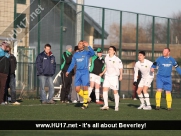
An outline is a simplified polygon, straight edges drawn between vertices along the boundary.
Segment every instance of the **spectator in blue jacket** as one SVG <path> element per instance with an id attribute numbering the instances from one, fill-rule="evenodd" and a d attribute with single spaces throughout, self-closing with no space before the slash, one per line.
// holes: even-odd
<path id="1" fill-rule="evenodd" d="M 42 104 L 55 104 L 54 100 L 53 102 L 54 89 L 53 80 L 52 76 L 55 74 L 56 66 L 55 58 L 51 51 L 51 46 L 50 44 L 46 44 L 44 47 L 44 51 L 37 56 L 36 60 L 37 76 L 39 77 L 40 83 L 40 90 L 41 100 Z M 47 83 L 48 81 L 49 89 L 49 93 L 48 98 L 47 100 L 46 94 L 44 89 L 45 87 L 45 83 Z"/>
<path id="2" fill-rule="evenodd" d="M 1 105 L 5 105 L 4 100 L 4 91 L 6 83 L 7 78 L 9 71 L 9 54 L 5 52 L 6 48 L 6 46 L 9 44 L 5 42 L 2 42 L 0 46 L 0 103 Z"/>

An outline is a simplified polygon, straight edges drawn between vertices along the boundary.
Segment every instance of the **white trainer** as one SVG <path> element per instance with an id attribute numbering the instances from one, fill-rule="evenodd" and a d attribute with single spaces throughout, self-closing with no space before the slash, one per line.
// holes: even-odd
<path id="1" fill-rule="evenodd" d="M 115 107 L 115 111 L 119 111 L 119 108 L 117 107 Z"/>
<path id="2" fill-rule="evenodd" d="M 145 106 L 145 104 L 141 104 L 137 109 L 143 109 Z"/>
<path id="3" fill-rule="evenodd" d="M 91 98 L 90 97 L 86 100 L 90 103 L 91 102 Z"/>
<path id="4" fill-rule="evenodd" d="M 77 100 L 73 100 L 72 103 L 77 103 Z"/>
<path id="5" fill-rule="evenodd" d="M 150 106 L 145 106 L 144 105 L 143 110 L 152 110 L 152 107 Z"/>
<path id="6" fill-rule="evenodd" d="M 104 106 L 99 109 L 103 110 L 108 110 L 110 108 L 108 106 Z"/>
<path id="7" fill-rule="evenodd" d="M 17 102 L 12 103 L 12 105 L 20 105 L 20 103 L 16 101 Z"/>

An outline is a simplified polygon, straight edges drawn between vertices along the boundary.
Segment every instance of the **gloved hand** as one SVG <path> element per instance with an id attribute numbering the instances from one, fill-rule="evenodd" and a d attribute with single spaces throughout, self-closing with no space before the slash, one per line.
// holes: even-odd
<path id="1" fill-rule="evenodd" d="M 138 85 L 137 82 L 133 82 L 133 85 L 136 86 Z"/>

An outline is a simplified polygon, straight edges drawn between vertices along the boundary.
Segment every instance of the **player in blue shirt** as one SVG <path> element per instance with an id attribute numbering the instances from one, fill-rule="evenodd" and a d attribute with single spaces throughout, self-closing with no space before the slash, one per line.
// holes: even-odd
<path id="1" fill-rule="evenodd" d="M 78 47 L 79 51 L 74 54 L 72 60 L 72 61 L 66 73 L 66 77 L 74 67 L 76 64 L 76 70 L 75 79 L 74 83 L 76 88 L 76 92 L 81 96 L 83 97 L 83 101 L 84 101 L 82 109 L 86 109 L 88 106 L 88 87 L 90 83 L 89 82 L 89 61 L 90 57 L 94 56 L 94 50 L 90 47 L 86 41 L 82 41 L 82 40 L 78 43 Z M 85 45 L 87 48 L 88 46 L 88 50 L 84 50 Z M 81 86 L 83 86 L 83 90 L 81 90 Z"/>
<path id="2" fill-rule="evenodd" d="M 171 110 L 172 98 L 171 94 L 172 88 L 172 80 L 171 76 L 172 70 L 173 65 L 175 67 L 177 72 L 181 75 L 181 70 L 178 64 L 175 60 L 174 58 L 170 57 L 170 50 L 169 48 L 165 48 L 163 51 L 163 56 L 160 57 L 156 59 L 156 60 L 153 64 L 151 68 L 151 71 L 154 72 L 154 70 L 158 65 L 158 69 L 156 81 L 157 91 L 155 96 L 156 102 L 156 110 L 159 110 L 160 108 L 161 96 L 162 90 L 165 90 L 166 92 L 166 98 L 167 106 L 167 110 Z"/>

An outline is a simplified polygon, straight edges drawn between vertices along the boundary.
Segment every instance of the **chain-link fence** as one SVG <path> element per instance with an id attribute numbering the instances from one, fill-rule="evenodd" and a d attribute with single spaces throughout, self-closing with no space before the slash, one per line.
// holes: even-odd
<path id="1" fill-rule="evenodd" d="M 168 47 L 171 49 L 171 54 L 175 59 L 179 61 L 181 56 L 181 20 L 159 17 L 116 10 L 84 5 L 79 5 L 71 0 L 31 0 L 29 8 L 29 30 L 24 32 L 24 36 L 28 37 L 28 46 L 24 49 L 34 49 L 32 61 L 28 61 L 28 59 L 20 59 L 19 56 L 24 58 L 32 54 L 27 51 L 21 56 L 20 50 L 18 48 L 18 66 L 16 74 L 17 74 L 17 89 L 21 91 L 23 87 L 26 92 L 36 91 L 33 93 L 38 96 L 36 69 L 34 63 L 37 55 L 42 52 L 46 43 L 50 43 L 52 46 L 52 51 L 56 58 L 57 66 L 57 72 L 59 71 L 61 60 L 61 55 L 65 50 L 65 45 L 77 45 L 78 41 L 82 39 L 88 41 L 91 46 L 95 48 L 100 46 L 106 54 L 109 45 L 114 45 L 117 49 L 117 54 L 122 61 L 124 66 L 124 72 L 123 81 L 121 82 L 120 93 L 125 95 L 130 98 L 132 97 L 133 85 L 132 87 L 133 77 L 133 67 L 138 58 L 138 52 L 142 50 L 146 51 L 146 58 L 153 61 L 158 57 L 162 55 L 163 48 Z M 174 97 L 181 97 L 180 77 L 173 69 L 173 91 Z M 154 97 L 155 83 L 155 78 L 153 84 L 149 91 L 150 91 L 151 97 Z M 20 41 L 24 37 L 19 37 Z M 36 12 L 38 8 L 40 12 Z M 17 21 L 15 21 L 16 26 Z"/>

